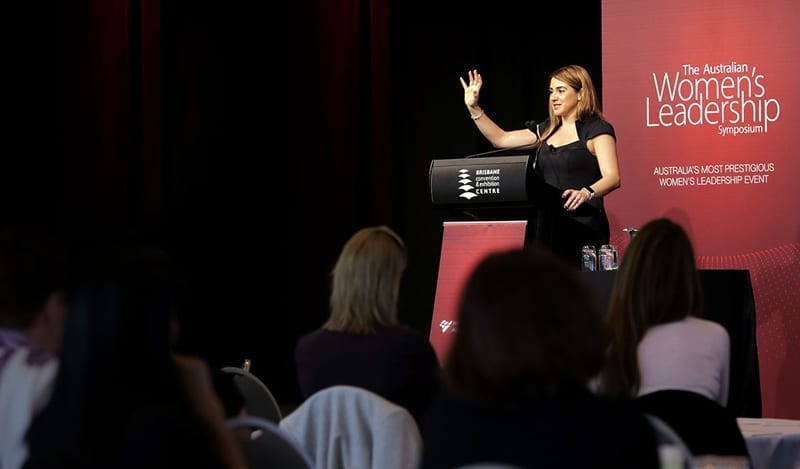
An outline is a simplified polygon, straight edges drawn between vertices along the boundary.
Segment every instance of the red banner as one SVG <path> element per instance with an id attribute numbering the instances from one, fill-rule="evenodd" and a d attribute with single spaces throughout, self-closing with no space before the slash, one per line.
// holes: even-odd
<path id="1" fill-rule="evenodd" d="M 603 0 L 603 108 L 617 134 L 622 187 L 606 199 L 614 243 L 625 245 L 624 227 L 639 227 L 652 218 L 666 216 L 682 224 L 693 240 L 701 268 L 749 268 L 755 295 L 763 412 L 765 417 L 800 418 L 800 368 L 795 361 L 800 354 L 800 216 L 798 212 L 797 179 L 800 169 L 795 133 L 800 127 L 800 91 L 796 85 L 800 72 L 800 2 L 793 0 L 678 0 L 667 2 L 652 0 Z"/>

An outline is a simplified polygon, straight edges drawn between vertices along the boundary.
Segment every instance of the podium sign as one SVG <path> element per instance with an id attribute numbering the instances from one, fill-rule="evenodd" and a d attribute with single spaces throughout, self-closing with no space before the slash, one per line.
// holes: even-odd
<path id="1" fill-rule="evenodd" d="M 448 353 L 458 329 L 458 306 L 464 285 L 475 266 L 487 255 L 493 252 L 523 247 L 527 221 L 523 220 L 509 221 L 462 222 L 444 222 L 440 262 L 429 339 L 441 364 L 446 362 Z"/>
<path id="2" fill-rule="evenodd" d="M 498 206 L 523 205 L 529 203 L 528 182 L 529 155 L 518 155 L 516 156 L 500 156 L 473 158 L 441 159 L 431 161 L 429 176 L 429 184 L 432 203 L 437 206 L 468 207 L 473 206 Z"/>

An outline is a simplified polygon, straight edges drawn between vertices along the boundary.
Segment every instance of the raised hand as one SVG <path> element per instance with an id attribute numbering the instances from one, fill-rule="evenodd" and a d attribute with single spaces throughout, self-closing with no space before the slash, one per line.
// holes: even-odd
<path id="1" fill-rule="evenodd" d="M 475 69 L 468 72 L 469 83 L 466 82 L 463 77 L 458 77 L 461 83 L 464 91 L 464 101 L 467 107 L 472 108 L 477 108 L 480 91 L 482 84 L 482 77 Z"/>

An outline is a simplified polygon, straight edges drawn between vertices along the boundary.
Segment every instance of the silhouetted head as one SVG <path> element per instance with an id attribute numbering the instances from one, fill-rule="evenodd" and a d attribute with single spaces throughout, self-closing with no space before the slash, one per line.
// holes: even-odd
<path id="1" fill-rule="evenodd" d="M 659 218 L 646 223 L 631 241 L 624 254 L 610 297 L 607 320 L 612 337 L 608 369 L 604 372 L 603 385 L 611 395 L 633 396 L 638 389 L 640 379 L 637 356 L 638 345 L 650 327 L 683 319 L 689 315 L 701 316 L 703 309 L 702 283 L 696 267 L 694 251 L 689 237 L 680 225 L 666 218 Z"/>
<path id="2" fill-rule="evenodd" d="M 36 315 L 43 309 L 48 298 L 52 293 L 64 289 L 67 285 L 68 278 L 67 269 L 67 253 L 64 245 L 56 240 L 24 228 L 15 227 L 3 230 L 0 234 L 0 327 L 15 329 L 23 329 L 31 325 Z"/>
<path id="3" fill-rule="evenodd" d="M 402 276 L 407 263 L 405 246 L 401 238 L 392 230 L 385 226 L 363 228 L 353 235 L 343 247 L 332 273 L 332 290 L 330 300 L 331 315 L 323 327 L 333 330 L 356 333 L 367 333 L 372 331 L 375 324 L 391 325 L 397 323 L 397 305 Z"/>
<path id="4" fill-rule="evenodd" d="M 590 293 L 572 268 L 549 251 L 531 247 L 491 254 L 482 260 L 468 279 L 461 298 L 456 336 L 445 365 L 448 384 L 453 392 L 480 398 L 521 400 L 554 395 L 585 387 L 602 366 L 606 335 Z"/>
<path id="5" fill-rule="evenodd" d="M 680 225 L 666 218 L 659 218 L 649 222 L 640 229 L 627 248 L 617 274 L 615 287 L 611 297 L 611 309 L 609 319 L 613 320 L 619 313 L 639 318 L 641 332 L 653 325 L 679 320 L 689 315 L 701 315 L 703 306 L 702 286 L 696 265 L 693 247 L 688 235 Z"/>
<path id="6" fill-rule="evenodd" d="M 4 229 L 0 235 L 0 328 L 14 330 L 26 335 L 35 346 L 53 353 L 57 352 L 60 346 L 66 312 L 65 296 L 70 287 L 69 253 L 67 245 L 64 241 L 48 235 L 36 227 L 15 226 Z"/>

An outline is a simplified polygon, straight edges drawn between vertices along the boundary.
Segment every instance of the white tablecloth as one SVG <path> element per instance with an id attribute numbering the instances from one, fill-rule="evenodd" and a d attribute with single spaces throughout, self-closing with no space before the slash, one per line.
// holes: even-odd
<path id="1" fill-rule="evenodd" d="M 738 423 L 746 442 L 753 465 L 753 469 L 800 469 L 800 420 L 794 420 L 767 418 L 737 418 Z"/>

